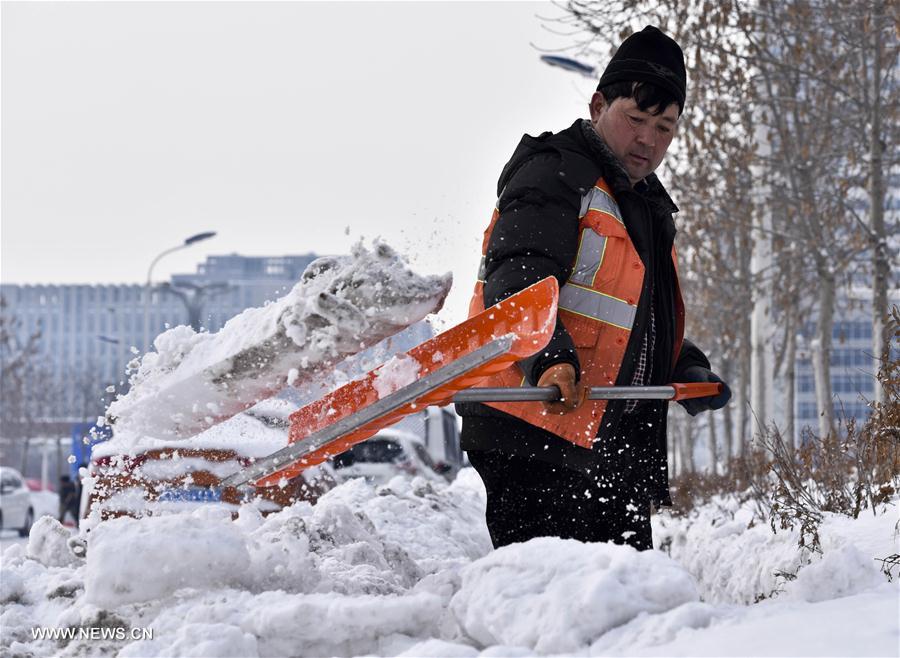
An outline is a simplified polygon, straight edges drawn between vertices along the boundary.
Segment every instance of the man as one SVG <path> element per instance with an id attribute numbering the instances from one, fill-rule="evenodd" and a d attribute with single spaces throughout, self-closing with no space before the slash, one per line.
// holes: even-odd
<path id="1" fill-rule="evenodd" d="M 586 387 L 608 385 L 659 385 L 674 382 L 719 382 L 703 352 L 683 338 L 684 316 L 673 247 L 675 206 L 654 173 L 666 154 L 685 104 L 686 78 L 682 48 L 653 26 L 625 39 L 606 69 L 590 102 L 590 120 L 579 120 L 563 132 L 524 137 L 500 176 L 497 206 L 483 241 L 483 263 L 469 313 L 473 314 L 546 277 L 555 276 L 560 284 L 560 303 L 555 332 L 546 349 L 492 377 L 489 386 L 556 385 L 562 393 L 559 403 L 458 404 L 463 420 L 461 443 L 488 490 L 486 520 L 495 547 L 543 536 L 626 543 L 642 550 L 652 548 L 650 505 L 672 504 L 667 490 L 666 401 L 585 401 Z M 726 385 L 721 395 L 684 402 L 689 414 L 723 407 L 731 396 Z"/>
<path id="2" fill-rule="evenodd" d="M 63 475 L 60 479 L 59 500 L 59 522 L 64 524 L 66 513 L 71 513 L 76 527 L 78 527 L 79 521 L 80 486 L 67 475 Z"/>

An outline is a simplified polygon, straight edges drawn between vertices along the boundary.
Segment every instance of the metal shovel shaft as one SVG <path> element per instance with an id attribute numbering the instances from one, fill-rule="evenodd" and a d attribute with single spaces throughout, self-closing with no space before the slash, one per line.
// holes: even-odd
<path id="1" fill-rule="evenodd" d="M 721 385 L 716 383 L 705 383 L 701 384 L 681 384 L 654 386 L 625 386 L 591 387 L 588 393 L 587 400 L 644 399 L 675 400 L 718 395 L 721 390 Z M 543 387 L 477 387 L 458 392 L 453 398 L 453 403 L 480 402 L 518 402 L 551 401 L 559 400 L 560 392 L 556 386 Z"/>

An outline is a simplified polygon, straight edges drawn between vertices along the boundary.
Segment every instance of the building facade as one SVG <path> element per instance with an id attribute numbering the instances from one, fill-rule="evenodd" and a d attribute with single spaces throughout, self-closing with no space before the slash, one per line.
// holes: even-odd
<path id="1" fill-rule="evenodd" d="M 199 313 L 200 324 L 205 330 L 218 331 L 227 320 L 248 308 L 262 305 L 283 295 L 297 282 L 307 265 L 318 256 L 311 254 L 274 257 L 212 256 L 198 266 L 197 273 L 174 275 L 167 284 L 155 285 L 148 304 L 145 304 L 145 286 L 132 284 L 112 285 L 0 285 L 0 293 L 5 303 L 4 314 L 13 321 L 21 338 L 40 330 L 38 361 L 53 381 L 55 402 L 47 420 L 64 423 L 94 419 L 105 406 L 102 399 L 108 386 L 124 391 L 126 363 L 147 349 L 144 339 L 145 309 L 147 313 L 149 341 L 168 327 L 189 323 L 189 306 Z"/>
<path id="2" fill-rule="evenodd" d="M 860 422 L 865 420 L 871 411 L 867 404 L 875 398 L 876 375 L 878 367 L 872 351 L 872 322 L 871 289 L 857 288 L 839 296 L 836 317 L 832 329 L 832 348 L 830 361 L 834 416 L 836 420 L 854 418 Z M 806 427 L 816 429 L 818 422 L 813 365 L 810 358 L 816 326 L 814 321 L 806 324 L 801 332 L 795 380 L 795 426 L 799 431 Z M 889 305 L 900 304 L 900 290 L 889 291 Z M 897 357 L 898 346 L 895 341 L 891 346 L 892 359 Z"/>

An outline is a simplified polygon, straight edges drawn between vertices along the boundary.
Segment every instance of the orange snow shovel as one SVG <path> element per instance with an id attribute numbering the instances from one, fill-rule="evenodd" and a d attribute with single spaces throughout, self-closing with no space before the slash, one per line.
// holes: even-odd
<path id="1" fill-rule="evenodd" d="M 472 401 L 534 401 L 559 399 L 557 387 L 473 388 L 479 381 L 544 348 L 554 333 L 559 288 L 554 278 L 548 277 L 414 348 L 356 380 L 343 386 L 292 414 L 288 446 L 244 468 L 221 481 L 221 488 L 238 487 L 252 483 L 257 487 L 271 487 L 290 480 L 305 469 L 344 452 L 407 415 L 427 406 Z M 722 385 L 714 384 L 677 384 L 649 387 L 594 387 L 589 392 L 589 399 L 660 399 L 675 400 L 717 395 Z"/>

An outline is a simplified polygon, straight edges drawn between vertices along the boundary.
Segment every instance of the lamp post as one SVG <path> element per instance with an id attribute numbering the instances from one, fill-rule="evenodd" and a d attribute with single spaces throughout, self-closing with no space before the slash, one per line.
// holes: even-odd
<path id="1" fill-rule="evenodd" d="M 211 231 L 194 234 L 188 238 L 181 244 L 163 251 L 154 258 L 149 267 L 147 277 L 144 294 L 143 351 L 148 352 L 150 347 L 149 332 L 149 314 L 152 289 L 152 271 L 158 261 L 166 255 L 178 250 L 183 249 L 201 241 L 214 237 L 217 232 Z"/>
<path id="2" fill-rule="evenodd" d="M 124 357 L 125 342 L 122 319 L 117 306 L 108 306 L 107 310 L 112 323 L 115 327 L 115 338 L 106 341 L 116 345 L 116 359 L 113 374 L 113 379 L 118 387 L 125 377 L 125 355 Z"/>

